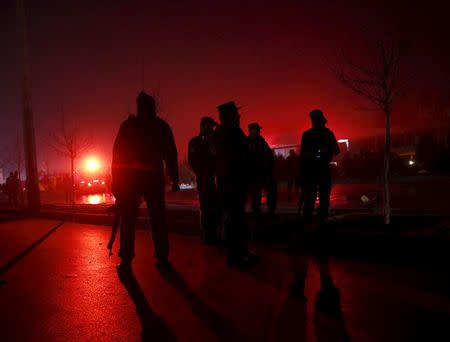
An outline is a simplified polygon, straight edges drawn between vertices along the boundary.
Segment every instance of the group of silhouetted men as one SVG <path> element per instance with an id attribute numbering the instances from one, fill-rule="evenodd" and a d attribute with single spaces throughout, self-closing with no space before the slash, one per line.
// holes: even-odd
<path id="1" fill-rule="evenodd" d="M 250 251 L 247 244 L 249 234 L 245 217 L 246 202 L 250 197 L 253 214 L 259 219 L 262 214 L 261 205 L 262 193 L 266 194 L 269 215 L 274 215 L 277 207 L 277 183 L 275 177 L 275 155 L 261 134 L 261 126 L 257 123 L 250 124 L 248 137 L 241 128 L 239 108 L 233 101 L 217 106 L 219 122 L 210 117 L 202 117 L 200 124 L 200 133 L 188 143 L 188 161 L 196 175 L 200 207 L 202 239 L 206 245 L 222 243 L 218 228 L 223 221 L 223 233 L 228 266 L 246 270 L 258 261 L 259 257 Z M 164 162 L 172 183 L 172 191 L 179 191 L 177 150 L 171 128 L 166 122 L 157 116 L 155 99 L 142 91 L 137 98 L 137 115 L 131 115 L 122 123 L 114 144 L 112 171 L 113 180 L 112 187 L 120 220 L 120 251 L 121 262 L 118 266 L 119 272 L 130 272 L 134 253 L 135 227 L 141 196 L 146 202 L 152 230 L 155 254 L 158 270 L 170 270 L 168 232 L 166 222 Z M 311 221 L 317 192 L 320 200 L 318 215 L 320 222 L 325 222 L 328 214 L 331 180 L 329 164 L 334 156 L 340 151 L 334 134 L 325 126 L 327 122 L 321 110 L 315 110 L 310 113 L 313 127 L 302 135 L 298 172 L 298 183 L 301 188 L 306 222 Z"/>
<path id="2" fill-rule="evenodd" d="M 7 194 L 8 198 L 8 205 L 16 209 L 19 207 L 19 196 L 21 192 L 21 182 L 19 178 L 18 173 L 17 171 L 13 172 L 10 172 L 10 173 L 6 180 L 5 186 L 5 190 Z"/>

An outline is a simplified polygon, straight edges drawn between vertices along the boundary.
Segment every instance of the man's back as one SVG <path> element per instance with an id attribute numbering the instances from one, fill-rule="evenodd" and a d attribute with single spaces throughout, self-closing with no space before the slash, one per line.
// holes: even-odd
<path id="1" fill-rule="evenodd" d="M 213 152 L 212 146 L 212 142 L 204 135 L 198 135 L 190 140 L 188 147 L 188 162 L 191 167 L 198 176 L 213 176 L 215 172 L 215 156 Z"/>
<path id="2" fill-rule="evenodd" d="M 157 173 L 159 174 L 163 172 L 163 161 L 166 161 L 169 174 L 177 164 L 177 151 L 172 131 L 169 125 L 162 119 L 158 117 L 148 119 L 138 119 L 137 140 L 137 157 L 139 165 L 143 170 L 152 173 Z"/>
<path id="3" fill-rule="evenodd" d="M 248 177 L 248 162 L 249 152 L 247 139 L 241 128 L 237 127 L 230 127 L 230 128 L 219 126 L 214 134 L 213 145 L 216 151 L 217 161 L 217 175 L 220 177 L 229 177 L 238 180 L 243 180 L 247 181 Z"/>
<path id="4" fill-rule="evenodd" d="M 252 174 L 260 174 L 265 175 L 269 174 L 273 172 L 274 164 L 274 156 L 273 152 L 268 144 L 263 137 L 260 136 L 252 138 L 249 138 L 250 165 Z"/>
<path id="5" fill-rule="evenodd" d="M 325 127 L 314 127 L 303 133 L 300 151 L 300 163 L 302 168 L 304 167 L 316 165 L 327 165 L 335 155 L 339 154 L 340 150 L 337 141 L 333 132 Z"/>
<path id="6" fill-rule="evenodd" d="M 163 161 L 165 161 L 167 169 L 173 181 L 178 181 L 177 151 L 172 131 L 169 125 L 163 120 L 157 117 L 143 119 L 130 115 L 128 119 L 123 122 L 120 128 L 114 144 L 113 155 L 113 184 L 119 185 L 121 189 L 126 189 L 132 187 L 139 186 L 137 177 L 145 174 L 156 177 L 162 181 L 164 174 L 164 168 Z"/>

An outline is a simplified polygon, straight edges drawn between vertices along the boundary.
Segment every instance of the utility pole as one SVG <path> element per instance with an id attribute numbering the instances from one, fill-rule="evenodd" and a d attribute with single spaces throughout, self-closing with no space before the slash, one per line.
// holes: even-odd
<path id="1" fill-rule="evenodd" d="M 40 207 L 40 196 L 38 180 L 35 136 L 33 116 L 31 101 L 30 63 L 29 58 L 27 38 L 26 19 L 24 4 L 24 0 L 16 0 L 16 6 L 17 22 L 19 46 L 21 47 L 22 77 L 22 96 L 23 118 L 23 129 L 25 153 L 26 171 L 26 182 L 28 209 L 31 213 L 35 213 L 39 211 Z"/>

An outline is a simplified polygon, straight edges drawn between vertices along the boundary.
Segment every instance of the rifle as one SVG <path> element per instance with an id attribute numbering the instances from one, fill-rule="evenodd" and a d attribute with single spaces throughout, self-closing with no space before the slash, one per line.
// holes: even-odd
<path id="1" fill-rule="evenodd" d="M 117 206 L 117 204 L 116 204 L 108 208 L 108 212 L 113 212 L 114 214 L 110 239 L 107 246 L 107 249 L 109 249 L 109 257 L 111 257 L 112 253 L 112 248 L 119 228 L 120 222 L 120 217 L 119 210 Z"/>

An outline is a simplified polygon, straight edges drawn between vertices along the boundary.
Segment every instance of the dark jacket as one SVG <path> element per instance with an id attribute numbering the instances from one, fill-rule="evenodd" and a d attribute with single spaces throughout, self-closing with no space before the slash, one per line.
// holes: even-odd
<path id="1" fill-rule="evenodd" d="M 303 133 L 300 149 L 300 172 L 301 176 L 310 175 L 323 169 L 328 169 L 333 157 L 339 154 L 340 150 L 337 141 L 333 132 L 325 127 L 313 127 Z"/>
<path id="2" fill-rule="evenodd" d="M 216 170 L 218 178 L 227 178 L 232 181 L 238 183 L 248 183 L 249 169 L 249 157 L 248 140 L 240 127 L 225 127 L 221 125 L 216 130 L 213 139 L 213 146 L 216 152 Z"/>
<path id="3" fill-rule="evenodd" d="M 198 178 L 211 178 L 215 176 L 215 153 L 214 153 L 211 139 L 209 139 L 204 135 L 198 135 L 190 140 L 188 147 L 188 162 L 190 166 L 193 170 Z"/>
<path id="4" fill-rule="evenodd" d="M 149 179 L 156 179 L 163 182 L 164 176 L 164 162 L 165 162 L 168 173 L 173 182 L 178 183 L 178 168 L 177 151 L 172 131 L 170 127 L 165 121 L 158 117 L 150 118 L 140 118 L 130 115 L 128 119 L 123 122 L 120 128 L 114 143 L 113 151 L 112 172 L 113 192 L 122 191 L 129 188 L 138 187 L 142 177 L 146 180 Z"/>
<path id="5" fill-rule="evenodd" d="M 299 157 L 295 154 L 289 154 L 285 161 L 286 165 L 286 171 L 288 179 L 289 180 L 293 180 L 297 176 L 299 168 Z"/>
<path id="6" fill-rule="evenodd" d="M 251 177 L 262 178 L 268 177 L 273 174 L 274 170 L 275 159 L 273 151 L 263 137 L 259 136 L 254 138 L 248 138 L 249 149 L 250 173 Z"/>

